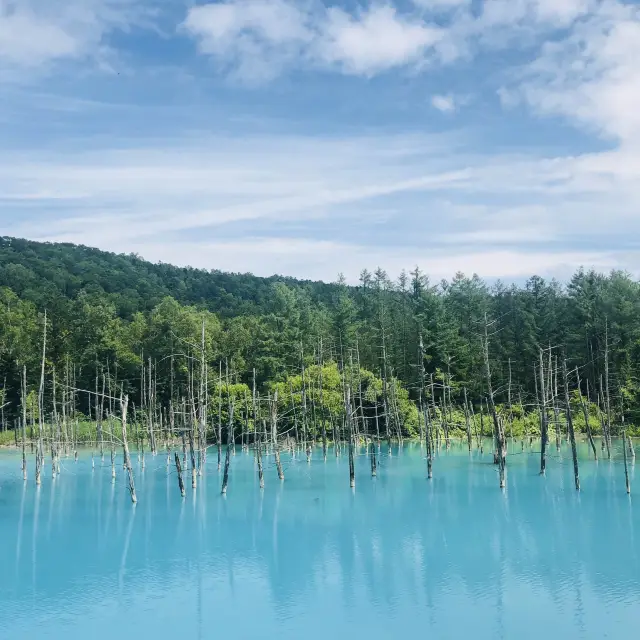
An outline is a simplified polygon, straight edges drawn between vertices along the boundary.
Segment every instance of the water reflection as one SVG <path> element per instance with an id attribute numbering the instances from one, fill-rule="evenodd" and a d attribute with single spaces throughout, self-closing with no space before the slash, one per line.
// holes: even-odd
<path id="1" fill-rule="evenodd" d="M 426 481 L 424 450 L 409 443 L 391 457 L 380 455 L 377 479 L 372 479 L 365 450 L 357 458 L 357 490 L 349 490 L 348 459 L 329 452 L 326 464 L 317 450 L 309 467 L 305 456 L 285 459 L 287 479 L 281 484 L 272 463 L 265 464 L 266 488 L 261 491 L 251 455 L 240 451 L 233 457 L 228 496 L 220 496 L 220 478 L 213 467 L 201 477 L 197 491 L 181 499 L 175 474 L 161 458 L 148 460 L 144 474 L 138 465 L 139 504 L 132 507 L 121 474 L 113 484 L 109 464 L 92 467 L 88 456 L 38 489 L 21 481 L 19 467 L 8 454 L 0 459 L 2 490 L 0 536 L 15 552 L 15 572 L 0 572 L 0 625 L 4 637 L 105 638 L 126 618 L 127 637 L 182 634 L 210 637 L 209 629 L 234 637 L 325 638 L 328 633 L 343 638 L 347 629 L 370 639 L 430 633 L 435 637 L 526 638 L 537 636 L 595 638 L 628 635 L 640 612 L 640 566 L 635 536 L 639 515 L 625 493 L 622 466 L 616 461 L 589 462 L 584 447 L 581 465 L 582 493 L 573 491 L 571 460 L 566 450 L 551 453 L 546 478 L 538 476 L 539 454 L 526 445 L 510 455 L 507 491 L 501 493 L 492 459 L 457 445 L 437 455 L 432 482 Z M 31 556 L 20 553 L 27 540 L 31 541 Z"/>

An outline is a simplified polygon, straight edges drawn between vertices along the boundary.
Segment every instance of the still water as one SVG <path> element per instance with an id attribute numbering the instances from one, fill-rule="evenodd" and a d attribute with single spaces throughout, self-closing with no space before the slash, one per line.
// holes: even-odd
<path id="1" fill-rule="evenodd" d="M 187 498 L 180 498 L 175 471 L 161 455 L 148 460 L 144 472 L 136 465 L 137 507 L 130 503 L 121 464 L 113 484 L 108 457 L 92 471 L 90 456 L 63 460 L 63 473 L 52 482 L 49 464 L 39 491 L 33 484 L 33 458 L 29 459 L 29 482 L 23 484 L 17 453 L 0 453 L 0 639 L 13 640 L 28 638 L 74 640 L 128 638 L 330 639 L 449 638 L 495 639 L 610 638 L 637 637 L 640 620 L 640 509 L 626 493 L 621 462 L 588 461 L 586 447 L 581 447 L 581 493 L 574 491 L 570 449 L 551 447 L 546 478 L 538 477 L 539 454 L 517 444 L 508 461 L 508 489 L 501 493 L 490 455 L 469 454 L 459 446 L 437 456 L 433 481 L 426 480 L 426 463 L 419 445 L 409 444 L 389 458 L 382 451 L 377 478 L 372 480 L 364 451 L 357 457 L 357 488 L 350 490 L 347 458 L 330 452 L 325 463 L 318 449 L 311 459 L 284 457 L 286 480 L 280 484 L 271 458 L 265 465 L 266 488 L 260 492 L 252 456 L 239 450 L 232 460 L 228 494 L 222 498 L 214 451 L 194 493 L 186 476 Z"/>

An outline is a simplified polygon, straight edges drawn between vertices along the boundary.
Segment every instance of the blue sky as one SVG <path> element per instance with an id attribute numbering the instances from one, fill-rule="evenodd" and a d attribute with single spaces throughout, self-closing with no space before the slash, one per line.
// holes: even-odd
<path id="1" fill-rule="evenodd" d="M 355 282 L 361 269 L 380 266 L 394 276 L 417 265 L 435 279 L 451 277 L 458 271 L 515 282 L 533 274 L 566 278 L 579 266 L 640 272 L 640 7 L 637 1 L 597 0 L 233 0 L 218 2 L 169 0 L 0 0 L 0 141 L 0 234 L 43 240 L 75 242 L 181 265 L 334 280 L 339 272 Z"/>

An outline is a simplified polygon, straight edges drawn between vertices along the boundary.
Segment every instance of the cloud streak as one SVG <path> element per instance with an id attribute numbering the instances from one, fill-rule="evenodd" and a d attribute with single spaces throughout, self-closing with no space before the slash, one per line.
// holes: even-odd
<path id="1" fill-rule="evenodd" d="M 570 266 L 616 266 L 638 271 L 640 263 L 627 239 L 640 230 L 635 210 L 640 200 L 640 167 L 621 162 L 620 151 L 581 157 L 481 156 L 453 145 L 447 152 L 443 138 L 380 136 L 329 140 L 306 137 L 203 140 L 200 146 L 130 150 L 104 149 L 99 153 L 55 154 L 38 162 L 32 157 L 7 157 L 0 166 L 0 205 L 1 233 L 45 240 L 78 242 L 108 249 L 135 251 L 151 259 L 159 259 L 161 245 L 166 247 L 164 260 L 192 261 L 194 265 L 245 271 L 260 263 L 260 274 L 279 269 L 288 275 L 333 279 L 338 269 L 354 281 L 360 268 L 375 261 L 392 272 L 401 267 L 411 268 L 416 261 L 436 273 L 452 275 L 458 270 L 478 271 L 481 275 L 514 279 L 526 272 L 564 274 Z M 316 249 L 317 262 L 297 249 L 305 244 Z M 615 204 L 609 200 L 613 184 L 618 194 Z M 8 212 L 19 210 L 21 216 L 9 218 Z M 248 252 L 233 249 L 249 243 Z M 346 233 L 348 242 L 335 242 Z M 217 236 L 218 242 L 201 240 Z"/>

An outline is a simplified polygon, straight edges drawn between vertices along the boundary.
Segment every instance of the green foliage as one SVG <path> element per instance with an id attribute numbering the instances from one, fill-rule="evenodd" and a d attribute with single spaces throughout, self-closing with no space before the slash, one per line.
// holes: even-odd
<path id="1" fill-rule="evenodd" d="M 381 401 L 383 368 L 389 381 L 389 391 L 406 434 L 420 431 L 417 411 L 422 367 L 435 377 L 438 404 L 444 387 L 450 387 L 453 405 L 461 407 L 465 389 L 478 417 L 480 402 L 487 394 L 482 341 L 487 317 L 493 389 L 504 414 L 509 399 L 514 408 L 513 432 L 538 430 L 534 368 L 540 348 L 552 347 L 561 362 L 566 356 L 571 388 L 576 389 L 575 367 L 579 367 L 581 394 L 590 394 L 592 430 L 601 430 L 595 406 L 605 368 L 604 355 L 608 346 L 612 421 L 640 424 L 640 284 L 624 273 L 577 272 L 566 286 L 534 276 L 523 286 L 488 285 L 476 276 L 457 275 L 450 281 L 434 285 L 417 269 L 393 282 L 383 270 L 363 271 L 358 286 L 350 287 L 342 279 L 333 284 L 179 268 L 77 246 L 0 238 L 0 380 L 8 421 L 20 414 L 20 372 L 26 364 L 29 393 L 39 389 L 44 309 L 48 317 L 45 407 L 48 415 L 52 405 L 51 371 L 66 372 L 70 362 L 78 389 L 94 389 L 96 376 L 106 372 L 130 393 L 132 404 L 140 406 L 141 369 L 151 361 L 161 403 L 166 405 L 173 389 L 185 389 L 200 366 L 204 322 L 204 354 L 211 373 L 210 390 L 213 399 L 219 362 L 227 362 L 239 409 L 252 386 L 254 370 L 258 389 L 277 392 L 285 421 L 292 410 L 291 385 L 299 403 L 302 365 L 304 360 L 310 396 L 321 415 L 344 411 L 339 368 L 355 395 L 362 384 L 363 411 L 371 413 Z M 582 431 L 584 419 L 577 397 L 571 396 L 576 428 Z M 79 410 L 90 415 L 86 396 L 79 396 Z M 420 340 L 425 348 L 424 360 L 419 362 Z M 320 370 L 323 380 L 322 404 L 319 397 Z M 454 423 L 464 424 L 464 415 L 456 414 Z M 516 414 L 521 402 L 529 412 Z"/>

